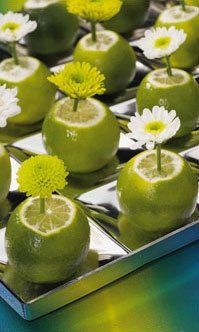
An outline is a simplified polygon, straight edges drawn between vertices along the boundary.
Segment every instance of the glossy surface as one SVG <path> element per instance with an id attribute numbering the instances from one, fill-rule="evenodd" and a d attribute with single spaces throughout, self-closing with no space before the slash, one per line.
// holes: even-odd
<path id="1" fill-rule="evenodd" d="M 49 315 L 30 323 L 23 320 L 10 308 L 0 299 L 0 331 L 5 332 L 31 332 L 35 331 L 42 332 L 90 332 L 92 331 L 99 332 L 103 331 L 110 332 L 198 332 L 198 326 L 199 314 L 198 310 L 199 276 L 199 240 L 191 245 L 159 260 L 141 269 L 137 273 L 133 273 L 122 279 L 84 298 Z"/>

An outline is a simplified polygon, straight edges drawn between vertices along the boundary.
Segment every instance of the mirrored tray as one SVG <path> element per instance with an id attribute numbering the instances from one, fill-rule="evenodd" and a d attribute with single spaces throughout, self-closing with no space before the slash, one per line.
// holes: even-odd
<path id="1" fill-rule="evenodd" d="M 135 98 L 138 87 L 143 77 L 152 69 L 156 67 L 161 67 L 161 63 L 157 61 L 149 61 L 145 59 L 139 50 L 135 48 L 137 59 L 137 72 L 133 81 L 126 90 L 117 95 L 102 98 L 102 100 L 111 106 L 111 110 L 116 114 L 121 128 L 121 134 L 120 147 L 117 155 L 112 162 L 100 171 L 84 176 L 71 175 L 69 179 L 69 185 L 59 193 L 74 198 L 82 205 L 90 220 L 91 234 L 90 250 L 87 260 L 72 278 L 60 284 L 40 286 L 28 283 L 17 276 L 7 264 L 7 259 L 4 247 L 5 227 L 9 214 L 16 205 L 26 198 L 17 191 L 16 173 L 20 163 L 32 155 L 45 153 L 40 132 L 42 123 L 26 127 L 15 127 L 0 131 L 0 141 L 8 143 L 7 148 L 11 157 L 12 165 L 12 184 L 8 198 L 0 208 L 0 218 L 2 222 L 0 230 L 0 296 L 17 312 L 25 319 L 32 320 L 80 298 L 112 282 L 150 262 L 189 244 L 199 239 L 199 224 L 196 214 L 185 226 L 166 234 L 154 234 L 147 236 L 138 230 L 134 229 L 120 212 L 116 192 L 116 182 L 119 172 L 127 161 L 140 151 L 129 150 L 130 142 L 124 134 L 127 130 L 127 123 L 136 110 L 136 102 Z M 196 131 L 184 138 L 174 140 L 168 144 L 167 148 L 178 151 L 194 165 L 199 165 L 198 146 L 198 129 Z M 142 28 L 135 31 L 132 35 L 128 36 L 129 43 L 133 48 L 135 40 L 141 37 L 147 27 L 153 24 L 158 14 L 165 6 L 164 1 L 151 1 L 150 14 L 147 21 Z M 49 57 L 41 59 L 54 71 L 58 70 L 61 65 L 72 60 L 71 54 L 67 54 L 60 57 Z M 88 26 L 84 24 L 80 30 L 79 38 L 86 33 Z M 8 56 L 6 49 L 0 51 L 0 60 Z M 19 47 L 22 54 L 27 54 L 26 46 L 23 44 Z M 192 75 L 198 80 L 198 68 L 194 68 Z M 62 97 L 59 92 L 57 98 Z"/>

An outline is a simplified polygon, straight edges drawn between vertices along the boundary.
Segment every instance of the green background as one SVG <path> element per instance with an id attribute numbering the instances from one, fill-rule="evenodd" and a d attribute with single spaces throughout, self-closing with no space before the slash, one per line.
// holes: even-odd
<path id="1" fill-rule="evenodd" d="M 0 300 L 0 332 L 30 332 L 34 331 L 41 332 L 106 332 L 195 332 L 199 331 L 199 241 L 190 245 L 148 265 L 137 271 L 108 286 L 42 318 L 36 320 L 32 322 L 25 321 L 16 314 L 4 301 Z"/>

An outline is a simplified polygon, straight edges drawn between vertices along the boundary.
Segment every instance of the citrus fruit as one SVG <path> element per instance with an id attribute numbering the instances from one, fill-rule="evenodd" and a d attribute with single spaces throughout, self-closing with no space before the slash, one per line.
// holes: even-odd
<path id="1" fill-rule="evenodd" d="M 86 173 L 93 172 L 101 168 L 110 162 L 117 152 L 119 142 L 120 132 L 118 123 L 114 115 L 107 106 L 94 98 L 90 98 L 80 101 L 79 106 L 76 112 L 72 111 L 73 105 L 73 101 L 68 98 L 64 98 L 56 103 L 55 105 L 47 115 L 44 121 L 43 128 L 43 138 L 46 149 L 49 154 L 56 155 L 65 162 L 68 170 L 74 173 Z"/>
<path id="2" fill-rule="evenodd" d="M 128 162 L 120 174 L 117 187 L 120 206 L 123 212 L 133 216 L 132 220 L 140 228 L 148 232 L 159 232 L 171 230 L 185 223 L 187 218 L 191 216 L 196 207 L 198 187 L 196 178 L 187 162 L 183 158 L 176 154 L 166 150 L 162 150 L 162 170 L 160 174 L 157 170 L 156 150 L 145 151 L 137 155 Z"/>
<path id="3" fill-rule="evenodd" d="M 78 28 L 78 21 L 77 17 L 73 15 L 68 13 L 66 9 L 66 5 L 64 1 L 56 0 L 27 0 L 24 6 L 24 10 L 29 14 L 31 19 L 36 21 L 38 25 L 36 30 L 32 33 L 26 36 L 26 40 L 30 51 L 37 54 L 45 54 L 60 53 L 70 49 L 75 41 L 77 36 Z"/>
<path id="4" fill-rule="evenodd" d="M 6 231 L 6 247 L 9 264 L 14 268 L 27 280 L 36 283 L 52 283 L 61 281 L 66 279 L 76 272 L 79 266 L 85 259 L 88 251 L 89 243 L 89 227 L 87 218 L 81 209 L 72 201 L 64 197 L 53 194 L 51 198 L 46 199 L 46 214 L 40 214 L 40 209 L 39 198 L 35 197 L 31 197 L 27 199 L 16 208 L 9 219 Z"/>
<path id="5" fill-rule="evenodd" d="M 1 0 L 0 7 L 0 12 L 2 13 L 6 13 L 8 11 L 19 11 L 21 10 L 23 5 L 25 1 L 26 0 Z"/>
<path id="6" fill-rule="evenodd" d="M 164 26 L 168 28 L 174 25 L 178 29 L 183 29 L 187 33 L 187 37 L 185 41 L 176 52 L 176 53 L 171 56 L 171 65 L 175 67 L 184 68 L 191 68 L 199 63 L 199 8 L 190 6 L 186 6 L 186 11 L 182 10 L 181 6 L 174 6 L 162 12 L 157 20 L 156 25 L 161 27 Z"/>
<path id="7" fill-rule="evenodd" d="M 173 76 L 169 77 L 165 69 L 158 69 L 148 74 L 142 81 L 138 89 L 137 96 L 137 104 L 138 112 L 141 114 L 144 108 L 152 109 L 154 105 L 164 106 L 168 110 L 175 110 L 181 122 L 181 126 L 179 131 L 177 132 L 176 137 L 180 137 L 189 133 L 196 128 L 199 117 L 199 109 L 198 105 L 199 99 L 199 87 L 197 83 L 191 75 L 184 71 L 179 69 L 172 69 Z"/>
<path id="8" fill-rule="evenodd" d="M 118 236 L 118 240 L 122 243 L 126 245 L 129 249 L 134 250 L 135 250 L 151 242 L 155 239 L 161 236 L 159 234 L 150 232 L 150 233 L 147 232 L 136 225 L 134 221 L 134 217 L 131 215 L 129 216 L 121 213 L 118 219 L 118 226 L 120 235 Z"/>
<path id="9" fill-rule="evenodd" d="M 185 0 L 186 4 L 187 4 L 191 6 L 195 6 L 199 7 L 199 0 Z"/>
<path id="10" fill-rule="evenodd" d="M 101 73 L 105 75 L 106 79 L 105 83 L 106 91 L 105 93 L 110 94 L 116 93 L 126 88 L 130 83 L 133 79 L 135 74 L 135 55 L 133 50 L 126 40 L 120 36 L 116 32 L 106 30 L 97 32 L 97 42 L 94 43 L 92 40 L 91 34 L 88 34 L 80 40 L 75 48 L 74 53 L 74 60 L 81 62 L 87 62 L 99 69 Z"/>
<path id="11" fill-rule="evenodd" d="M 30 57 L 20 57 L 20 65 L 16 65 L 13 59 L 11 58 L 5 60 L 0 63 L 0 84 L 6 84 L 7 87 L 18 87 L 18 92 L 19 104 L 21 108 L 21 113 L 18 115 L 9 119 L 7 123 L 26 125 L 33 124 L 42 120 L 55 100 L 56 89 L 51 83 L 46 80 L 50 73 L 49 69 L 37 59 Z"/>
<path id="12" fill-rule="evenodd" d="M 5 199 L 7 196 L 9 192 L 11 181 L 11 165 L 9 156 L 7 152 L 4 147 L 0 144 L 0 201 L 1 205 L 2 203 Z"/>
<path id="13" fill-rule="evenodd" d="M 147 16 L 147 12 L 149 7 L 150 1 L 151 0 L 124 0 L 123 3 L 122 7 L 119 13 L 111 19 L 109 21 L 105 21 L 103 24 L 104 27 L 109 30 L 113 30 L 119 33 L 127 33 L 141 26 L 144 22 Z"/>

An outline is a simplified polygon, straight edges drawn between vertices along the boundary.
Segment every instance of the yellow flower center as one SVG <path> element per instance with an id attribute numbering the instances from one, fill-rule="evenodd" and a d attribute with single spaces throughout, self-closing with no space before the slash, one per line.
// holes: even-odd
<path id="1" fill-rule="evenodd" d="M 7 22 L 3 25 L 2 25 L 1 29 L 2 31 L 6 31 L 8 29 L 13 32 L 19 28 L 20 26 L 21 25 L 15 22 Z"/>
<path id="2" fill-rule="evenodd" d="M 160 37 L 157 39 L 156 40 L 154 44 L 154 47 L 157 48 L 162 48 L 164 49 L 168 47 L 171 41 L 171 38 L 169 37 Z"/>
<path id="3" fill-rule="evenodd" d="M 155 121 L 151 122 L 147 124 L 146 123 L 145 130 L 146 132 L 154 135 L 161 133 L 165 128 L 166 126 L 163 122 L 159 121 Z"/>
<path id="4" fill-rule="evenodd" d="M 80 84 L 84 82 L 85 81 L 84 76 L 79 73 L 80 74 L 77 73 L 75 73 L 71 75 L 71 80 L 78 84 Z"/>

